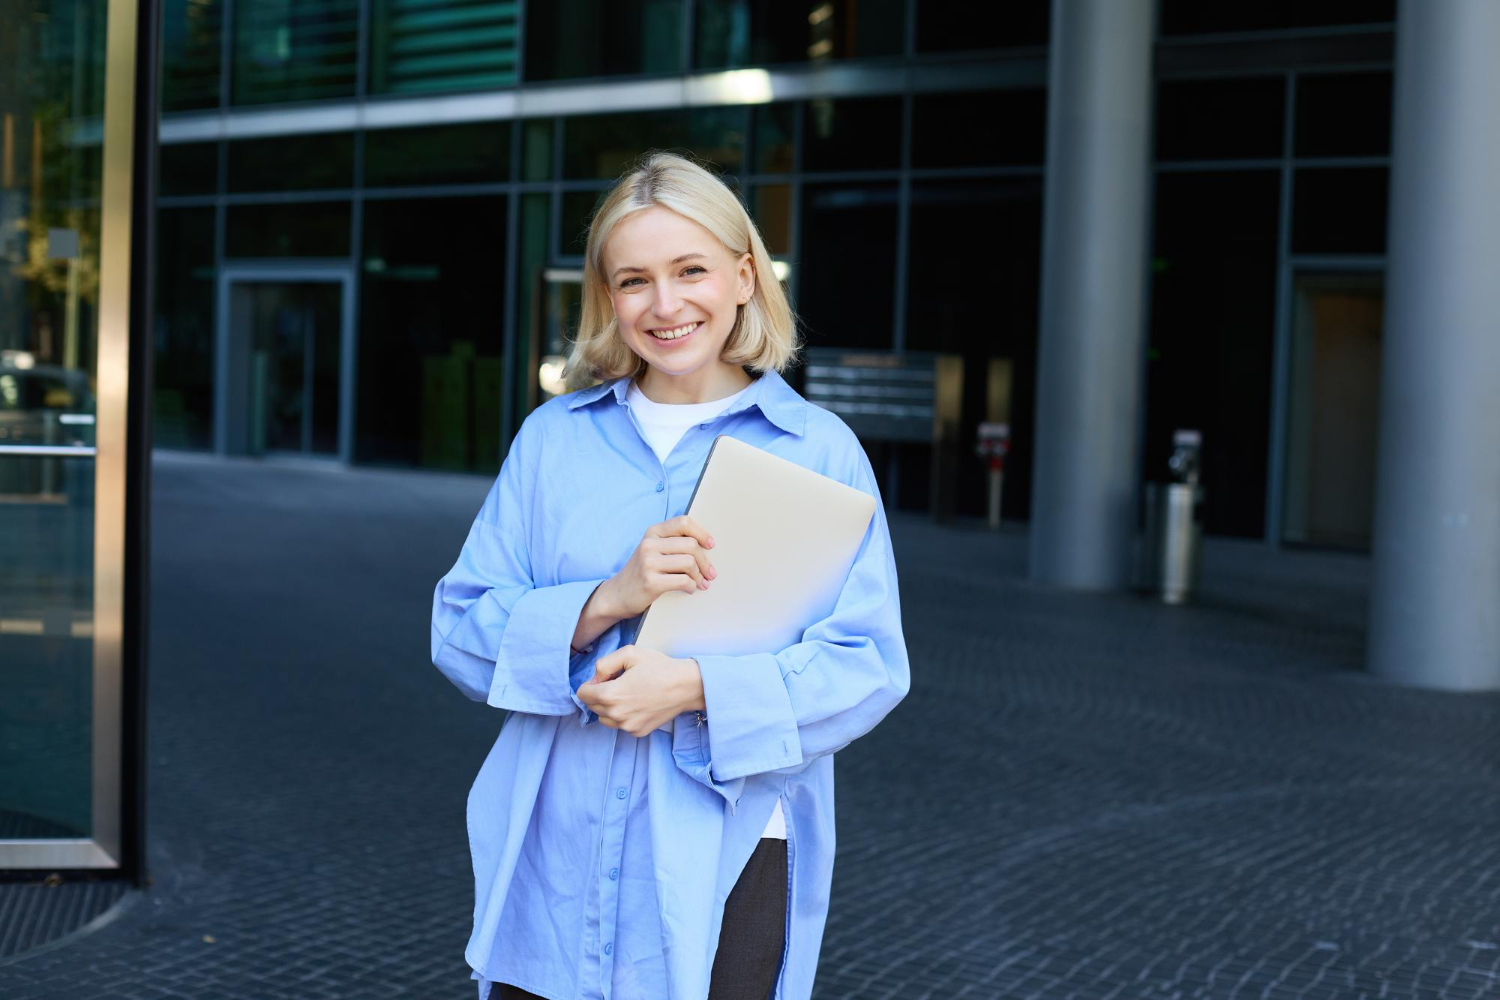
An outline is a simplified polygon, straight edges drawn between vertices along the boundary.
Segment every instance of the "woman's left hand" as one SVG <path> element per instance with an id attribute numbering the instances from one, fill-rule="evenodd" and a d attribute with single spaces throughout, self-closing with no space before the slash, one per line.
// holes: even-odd
<path id="1" fill-rule="evenodd" d="M 579 699 L 593 711 L 604 725 L 641 737 L 665 726 L 680 713 L 704 708 L 701 674 L 696 659 L 671 657 L 659 651 L 626 645 L 599 659 L 596 664 L 596 674 L 577 689 Z"/>

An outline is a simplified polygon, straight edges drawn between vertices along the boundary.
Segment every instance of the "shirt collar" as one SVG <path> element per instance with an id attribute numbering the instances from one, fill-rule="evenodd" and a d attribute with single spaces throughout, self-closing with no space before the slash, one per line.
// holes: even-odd
<path id="1" fill-rule="evenodd" d="M 763 415 L 772 423 L 783 430 L 799 436 L 805 432 L 807 401 L 774 370 L 768 370 L 753 382 L 746 392 L 720 416 L 742 411 L 753 405 L 759 407 Z M 570 411 L 594 403 L 612 393 L 619 405 L 628 405 L 626 396 L 631 380 L 631 376 L 622 376 L 570 393 L 567 404 Z"/>

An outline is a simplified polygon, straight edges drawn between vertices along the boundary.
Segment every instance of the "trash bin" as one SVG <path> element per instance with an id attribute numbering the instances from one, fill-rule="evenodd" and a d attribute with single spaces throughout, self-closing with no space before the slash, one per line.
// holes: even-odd
<path id="1" fill-rule="evenodd" d="M 1174 450 L 1168 464 L 1174 478 L 1170 483 L 1153 482 L 1146 485 L 1145 508 L 1146 522 L 1144 586 L 1169 604 L 1180 604 L 1190 600 L 1198 586 L 1200 567 L 1202 528 L 1199 512 L 1204 496 L 1199 480 L 1201 437 L 1198 431 L 1180 430 L 1174 434 Z"/>

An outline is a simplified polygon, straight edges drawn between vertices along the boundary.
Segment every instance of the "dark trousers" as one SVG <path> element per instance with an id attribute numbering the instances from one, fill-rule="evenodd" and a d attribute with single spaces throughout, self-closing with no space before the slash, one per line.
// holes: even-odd
<path id="1" fill-rule="evenodd" d="M 719 943 L 712 970 L 709 1000 L 766 1000 L 772 993 L 779 973 L 785 938 L 788 866 L 786 840 L 762 837 L 726 901 Z M 536 995 L 507 984 L 499 983 L 495 995 L 501 1000 L 543 1000 Z"/>

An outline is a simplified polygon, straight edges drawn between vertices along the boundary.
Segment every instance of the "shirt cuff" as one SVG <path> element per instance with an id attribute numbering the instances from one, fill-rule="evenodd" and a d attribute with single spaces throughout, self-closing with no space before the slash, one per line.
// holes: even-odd
<path id="1" fill-rule="evenodd" d="M 500 643 L 495 672 L 487 698 L 488 705 L 512 711 L 544 715 L 570 715 L 577 709 L 570 688 L 570 675 L 576 660 L 593 656 L 592 652 L 573 654 L 570 646 L 583 607 L 603 580 L 573 582 L 528 590 L 513 606 Z"/>
<path id="2" fill-rule="evenodd" d="M 697 713 L 690 712 L 677 715 L 672 724 L 672 744 L 674 760 L 678 768 L 690 777 L 721 795 L 725 800 L 732 815 L 743 792 L 745 779 L 741 777 L 728 780 L 719 780 L 714 777 L 708 751 L 707 725 L 697 719 Z"/>
<path id="3" fill-rule="evenodd" d="M 712 777 L 721 782 L 796 765 L 803 761 L 797 722 L 778 659 L 771 653 L 736 656 L 716 655 L 693 656 L 699 666 L 707 715 L 706 734 Z"/>

